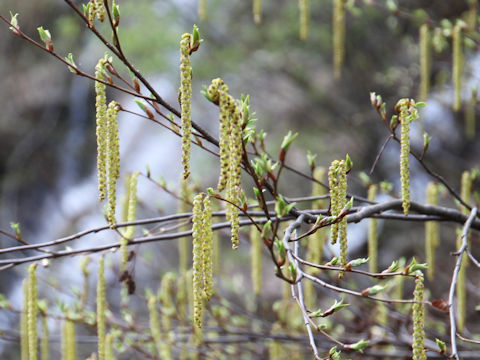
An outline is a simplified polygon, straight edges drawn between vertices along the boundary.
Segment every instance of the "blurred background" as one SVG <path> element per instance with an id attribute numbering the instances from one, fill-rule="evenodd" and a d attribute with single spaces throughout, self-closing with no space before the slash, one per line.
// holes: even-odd
<path id="1" fill-rule="evenodd" d="M 383 1 L 349 1 L 350 8 L 347 12 L 346 57 L 341 79 L 334 81 L 332 62 L 332 5 L 330 1 L 310 1 L 310 19 L 307 41 L 299 40 L 299 13 L 297 0 L 263 0 L 262 23 L 254 24 L 250 2 L 207 0 L 206 20 L 199 19 L 196 1 L 118 0 L 121 12 L 120 40 L 129 59 L 152 83 L 160 95 L 177 108 L 179 37 L 197 24 L 204 42 L 192 58 L 194 80 L 193 119 L 212 133 L 217 134 L 217 108 L 203 98 L 199 91 L 214 78 L 223 77 L 233 95 L 250 94 L 252 108 L 258 118 L 257 127 L 268 132 L 266 144 L 269 153 L 277 154 L 283 137 L 289 130 L 300 133 L 287 157 L 288 164 L 308 174 L 307 150 L 317 154 L 316 165 L 328 167 L 331 161 L 350 154 L 355 166 L 349 178 L 349 191 L 366 197 L 366 188 L 357 175 L 362 171 L 369 171 L 388 132 L 370 104 L 370 91 L 383 95 L 389 117 L 397 100 L 403 97 L 417 98 L 419 91 L 419 62 L 418 29 L 427 14 L 437 27 L 444 18 L 454 22 L 470 8 L 472 1 L 397 1 L 403 12 L 390 12 Z M 24 239 L 31 242 L 46 241 L 104 224 L 101 204 L 97 202 L 94 89 L 92 81 L 71 75 L 67 68 L 46 53 L 15 36 L 1 23 L 0 43 L 0 229 L 10 230 L 10 222 L 19 222 Z M 425 162 L 459 191 L 461 172 L 479 165 L 480 142 L 477 136 L 466 138 L 464 134 L 465 111 L 452 112 L 451 46 L 448 40 L 443 51 L 433 55 L 431 76 L 432 88 L 419 122 L 412 126 L 412 148 L 419 154 L 423 147 L 422 133 L 426 131 L 433 137 Z M 22 31 L 36 39 L 38 25 L 50 30 L 56 51 L 63 56 L 71 52 L 80 68 L 91 74 L 105 49 L 64 2 L 59 0 L 16 1 L 1 0 L 0 14 L 19 13 L 18 20 Z M 180 175 L 180 141 L 150 121 L 122 113 L 119 117 L 123 174 L 150 169 L 152 177 L 176 189 Z M 423 253 L 423 225 L 388 222 L 382 225 L 379 267 L 389 265 L 394 258 Z M 139 177 L 140 218 L 176 212 L 177 201 L 145 178 Z M 140 287 L 151 285 L 163 270 L 176 266 L 176 259 L 169 255 L 175 250 L 175 244 L 147 245 L 156 251 L 155 260 L 145 258 L 145 266 L 137 266 L 137 276 L 147 280 Z M 393 193 L 399 193 L 398 172 L 398 144 L 391 142 L 371 175 L 372 182 L 389 181 L 393 183 Z M 193 148 L 192 174 L 201 189 L 214 185 L 217 175 L 216 158 Z M 470 101 L 472 87 L 480 80 L 478 49 L 474 39 L 465 56 L 463 101 Z M 25 266 L 0 273 L 0 291 L 15 301 L 20 301 L 19 281 L 24 277 Z M 311 183 L 291 173 L 285 173 L 280 192 L 290 197 L 310 195 Z M 426 183 L 431 180 L 412 162 L 412 199 L 424 203 Z M 439 252 L 445 254 L 454 250 L 456 226 L 442 223 L 442 244 Z M 234 263 L 223 268 L 226 273 L 249 273 L 242 265 L 248 258 L 248 246 L 236 254 Z M 366 254 L 366 228 L 351 231 L 358 243 L 353 257 Z M 240 275 L 224 286 L 232 294 L 250 286 L 248 278 Z M 117 100 L 124 108 L 139 111 L 132 99 L 109 89 L 108 98 Z M 112 242 L 116 235 L 97 235 L 78 240 L 76 244 Z M 59 271 L 56 282 L 80 280 L 81 274 Z M 471 278 L 472 304 L 480 302 L 479 282 Z M 439 284 L 427 284 L 435 298 L 445 296 L 447 289 Z M 445 280 L 450 276 L 454 259 L 445 258 Z M 70 266 L 79 260 L 67 259 L 55 262 L 54 267 Z M 15 343 L 3 342 L 3 350 L 16 354 Z M 1 248 L 15 245 L 12 239 L 0 237 Z M 155 276 L 150 275 L 152 260 L 161 265 Z M 45 272 L 45 293 L 54 284 Z M 265 264 L 265 276 L 273 277 L 273 267 Z M 68 302 L 73 292 L 66 288 L 62 300 Z M 17 318 L 10 314 L 2 316 L 13 325 Z M 275 285 L 265 291 L 275 297 Z M 33 253 L 26 252 L 10 256 L 26 256 Z M 446 195 L 443 202 L 452 206 Z M 478 313 L 470 314 L 478 321 Z"/>

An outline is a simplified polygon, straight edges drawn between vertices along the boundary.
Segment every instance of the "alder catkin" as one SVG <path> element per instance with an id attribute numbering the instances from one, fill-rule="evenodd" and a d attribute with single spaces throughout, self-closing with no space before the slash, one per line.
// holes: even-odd
<path id="1" fill-rule="evenodd" d="M 106 162 L 107 182 L 107 196 L 108 200 L 107 209 L 107 220 L 111 226 L 116 223 L 115 217 L 116 203 L 116 186 L 119 175 L 120 162 L 119 147 L 119 140 L 117 116 L 119 110 L 119 106 L 117 102 L 113 101 L 109 103 L 107 109 L 106 140 L 107 158 Z"/>
<path id="2" fill-rule="evenodd" d="M 201 21 L 204 21 L 206 18 L 206 0 L 198 0 L 198 14 Z"/>
<path id="3" fill-rule="evenodd" d="M 344 60 L 345 52 L 345 0 L 333 0 L 333 54 L 334 74 L 334 78 L 338 80 L 341 76 L 341 72 Z"/>
<path id="4" fill-rule="evenodd" d="M 192 69 L 190 61 L 190 57 L 192 34 L 186 33 L 182 35 L 180 43 L 180 88 L 182 135 L 182 153 L 183 175 L 184 179 L 187 179 L 190 173 L 189 167 L 190 157 L 190 150 L 191 142 L 190 144 L 191 128 L 191 108 L 192 86 Z"/>
<path id="5" fill-rule="evenodd" d="M 428 265 L 427 272 L 427 278 L 432 281 L 434 277 L 435 261 L 435 251 L 439 244 L 439 226 L 438 222 L 434 221 L 425 221 L 425 244 L 426 260 Z M 430 205 L 438 205 L 438 188 L 437 183 L 431 182 L 427 185 L 426 194 L 426 203 Z"/>
<path id="6" fill-rule="evenodd" d="M 43 314 L 42 319 L 42 335 L 40 349 L 41 347 L 41 360 L 49 360 L 49 336 L 48 319 L 46 314 Z"/>
<path id="7" fill-rule="evenodd" d="M 106 85 L 99 81 L 95 81 L 96 103 L 96 129 L 97 151 L 97 174 L 98 180 L 99 200 L 102 201 L 106 198 L 106 179 L 107 174 L 106 170 L 107 154 L 107 149 L 106 145 L 107 137 L 107 115 L 106 92 Z M 95 74 L 96 79 L 103 80 L 105 79 L 104 74 L 104 69 L 105 61 L 102 57 L 98 62 L 95 68 L 96 69 Z"/>
<path id="8" fill-rule="evenodd" d="M 413 305 L 413 346 L 412 344 L 413 352 L 413 360 L 427 360 L 424 342 L 425 342 L 425 333 L 424 329 L 425 325 L 425 318 L 423 300 L 424 292 L 423 275 L 417 275 L 415 282 L 414 299 L 415 301 Z"/>
<path id="9" fill-rule="evenodd" d="M 251 226 L 249 236 L 251 244 L 250 254 L 251 268 L 251 279 L 253 288 L 253 292 L 256 296 L 260 296 L 261 292 L 261 270 L 262 266 L 261 259 L 261 251 L 262 245 L 261 234 L 255 226 Z"/>
<path id="10" fill-rule="evenodd" d="M 150 292 L 147 296 L 147 300 L 149 313 L 149 322 L 150 330 L 158 355 L 162 356 L 164 349 L 164 342 L 162 338 L 162 333 L 158 317 L 158 312 L 156 306 L 156 302 L 157 304 L 156 298 L 154 294 Z"/>
<path id="11" fill-rule="evenodd" d="M 306 41 L 308 36 L 308 32 L 309 12 L 309 0 L 298 0 L 299 8 L 299 36 L 301 41 Z"/>
<path id="12" fill-rule="evenodd" d="M 401 145 L 400 156 L 400 171 L 401 181 L 402 203 L 403 213 L 408 216 L 410 205 L 410 169 L 409 165 L 410 143 L 410 123 L 418 119 L 418 111 L 415 107 L 415 101 L 405 98 L 399 100 L 396 105 L 395 108 L 398 114 L 398 119 L 401 126 L 401 137 L 400 141 Z"/>
<path id="13" fill-rule="evenodd" d="M 138 172 L 134 172 L 128 177 L 127 184 L 127 192 L 126 215 L 125 222 L 132 222 L 136 220 L 137 206 L 138 199 L 137 194 Z M 124 232 L 122 237 L 120 240 L 120 244 L 122 260 L 121 265 L 121 270 L 124 271 L 126 270 L 128 257 L 128 241 L 133 238 L 134 234 L 135 226 L 128 226 Z"/>
<path id="14" fill-rule="evenodd" d="M 329 182 L 331 201 L 331 215 L 335 217 L 339 216 L 346 204 L 347 183 L 346 180 L 346 165 L 345 160 L 334 160 L 329 169 Z M 347 223 L 345 215 L 339 222 L 331 225 L 331 241 L 333 245 L 336 242 L 338 237 L 340 243 L 340 262 L 343 267 L 347 262 Z"/>
<path id="15" fill-rule="evenodd" d="M 308 238 L 307 251 L 307 261 L 312 262 L 310 263 L 320 264 L 323 256 L 323 250 L 327 236 L 325 226 L 317 230 L 313 235 Z M 312 191 L 311 196 L 317 196 L 326 195 L 327 191 L 326 187 L 321 185 L 316 182 L 313 182 Z M 322 182 L 325 178 L 326 170 L 324 167 L 315 167 L 313 174 L 313 178 L 318 181 Z M 322 199 L 316 200 L 312 203 L 314 209 L 322 209 L 327 207 L 326 201 Z M 314 274 L 319 272 L 319 269 L 315 268 L 309 268 L 309 273 L 313 275 Z"/>
<path id="16" fill-rule="evenodd" d="M 97 299 L 96 303 L 97 307 L 96 317 L 97 321 L 97 327 L 98 349 L 98 360 L 105 360 L 105 346 L 106 324 L 105 320 L 106 318 L 107 303 L 106 302 L 106 289 L 105 272 L 104 255 L 102 255 L 99 260 L 98 267 L 97 294 Z"/>
<path id="17" fill-rule="evenodd" d="M 28 338 L 28 346 L 29 360 L 37 360 L 37 346 L 38 342 L 37 327 L 38 302 L 37 295 L 37 283 L 36 270 L 37 264 L 33 264 L 29 266 L 28 275 L 28 299 L 27 316 Z"/>
<path id="18" fill-rule="evenodd" d="M 419 97 L 420 101 L 426 101 L 429 92 L 430 84 L 430 67 L 431 47 L 430 32 L 428 24 L 423 24 L 419 30 L 419 38 L 420 72 L 420 86 Z"/>
<path id="19" fill-rule="evenodd" d="M 253 6 L 252 8 L 254 21 L 257 25 L 261 23 L 262 15 L 261 13 L 262 9 L 261 0 L 253 0 Z"/>
<path id="20" fill-rule="evenodd" d="M 64 320 L 63 328 L 62 341 L 62 360 L 77 360 L 77 353 L 75 336 L 75 323 L 68 318 Z"/>
<path id="21" fill-rule="evenodd" d="M 368 236 L 368 248 L 369 270 L 370 272 L 375 273 L 378 271 L 378 242 L 377 221 L 374 217 L 369 219 Z M 374 202 L 377 194 L 378 187 L 376 184 L 369 185 L 367 199 Z"/>
<path id="22" fill-rule="evenodd" d="M 462 44 L 463 40 L 462 27 L 462 22 L 457 22 L 453 29 L 452 36 L 453 36 L 452 47 L 453 54 L 452 69 L 452 79 L 454 91 L 453 108 L 454 111 L 459 111 L 461 107 L 461 92 L 462 84 L 461 79 L 463 68 L 463 53 Z"/>
<path id="23" fill-rule="evenodd" d="M 192 265 L 193 272 L 192 276 L 193 290 L 193 319 L 194 327 L 198 328 L 202 328 L 202 321 L 203 317 L 202 313 L 203 309 L 203 297 L 204 293 L 203 288 L 204 272 L 203 251 L 202 247 L 203 237 L 203 200 L 204 194 L 200 193 L 194 197 L 193 205 L 193 226 L 192 230 L 193 242 L 193 267 Z"/>
<path id="24" fill-rule="evenodd" d="M 213 276 L 213 242 L 212 219 L 212 210 L 210 198 L 208 195 L 203 198 L 203 243 L 202 241 L 204 276 L 204 289 L 205 299 L 208 301 L 214 293 Z"/>
<path id="25" fill-rule="evenodd" d="M 29 360 L 29 354 L 28 331 L 28 299 L 29 295 L 28 284 L 29 280 L 28 277 L 22 283 L 23 296 L 22 311 L 20 315 L 20 342 L 21 356 L 21 360 Z"/>

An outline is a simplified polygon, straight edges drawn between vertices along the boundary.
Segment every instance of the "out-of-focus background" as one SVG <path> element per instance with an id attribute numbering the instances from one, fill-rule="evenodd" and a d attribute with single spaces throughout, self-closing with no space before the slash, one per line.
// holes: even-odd
<path id="1" fill-rule="evenodd" d="M 300 133 L 288 157 L 289 165 L 308 173 L 307 150 L 317 154 L 316 164 L 328 167 L 331 161 L 350 154 L 355 166 L 349 178 L 349 191 L 365 196 L 366 191 L 358 176 L 361 171 L 368 171 L 388 133 L 370 104 L 369 93 L 373 91 L 383 96 L 390 116 L 397 99 L 404 97 L 417 98 L 419 90 L 418 30 L 423 17 L 414 11 L 421 8 L 436 22 L 460 17 L 469 7 L 469 1 L 398 1 L 399 6 L 412 16 L 400 16 L 375 2 L 351 1 L 355 6 L 347 12 L 346 57 L 341 80 L 334 81 L 332 62 L 332 4 L 328 1 L 310 1 L 309 38 L 304 42 L 299 40 L 299 13 L 297 0 L 263 0 L 262 22 L 256 26 L 252 18 L 251 2 L 207 0 L 206 20 L 199 20 L 196 1 L 118 0 L 121 11 L 120 40 L 129 59 L 151 82 L 167 101 L 177 107 L 179 40 L 182 33 L 190 31 L 194 22 L 198 25 L 204 42 L 192 58 L 194 77 L 193 119 L 213 133 L 217 132 L 217 109 L 199 93 L 213 78 L 222 77 L 235 97 L 248 92 L 258 121 L 257 127 L 267 132 L 267 150 L 276 155 L 283 136 L 290 130 Z M 53 57 L 13 35 L 5 24 L 0 25 L 0 228 L 9 230 L 10 222 L 19 222 L 25 240 L 33 242 L 45 241 L 103 224 L 102 208 L 96 196 L 94 89 L 91 81 L 74 76 Z M 448 42 L 446 50 L 434 56 L 432 63 L 432 89 L 419 123 L 413 125 L 412 147 L 421 153 L 423 129 L 433 137 L 425 161 L 458 190 L 461 172 L 479 164 L 480 143 L 477 136 L 468 140 L 464 135 L 464 111 L 452 112 L 451 53 Z M 18 1 L 1 0 L 0 14 L 19 13 L 18 21 L 23 31 L 36 39 L 38 25 L 50 30 L 56 51 L 64 56 L 72 52 L 78 66 L 93 75 L 95 63 L 106 51 L 64 2 L 59 0 Z M 164 178 L 170 188 L 176 188 L 180 174 L 180 141 L 147 120 L 123 114 L 119 117 L 123 173 L 145 170 L 148 164 L 155 179 Z M 404 224 L 385 223 L 381 235 L 380 266 L 386 266 L 397 256 L 423 252 L 423 224 L 412 224 L 406 231 Z M 142 217 L 175 212 L 176 201 L 140 176 L 139 182 Z M 371 177 L 373 182 L 391 181 L 398 194 L 398 144 L 390 143 Z M 217 176 L 216 159 L 194 148 L 192 174 L 202 188 L 213 185 Z M 480 81 L 478 48 L 474 45 L 465 56 L 464 80 L 466 84 L 463 99 L 469 100 L 469 89 Z M 0 273 L 0 292 L 20 300 L 19 280 L 24 276 L 25 267 Z M 287 196 L 301 196 L 310 194 L 310 183 L 295 175 L 286 173 L 280 189 Z M 426 183 L 431 180 L 413 162 L 413 200 L 424 202 Z M 455 226 L 442 224 L 443 250 L 454 251 Z M 167 267 L 176 265 L 169 253 L 175 247 L 155 247 L 160 263 Z M 108 97 L 137 112 L 133 100 L 115 91 L 109 91 Z M 358 254 L 365 254 L 365 230 L 358 229 Z M 59 272 L 60 282 L 78 276 L 73 272 Z M 447 290 L 428 284 L 435 296 L 443 296 Z M 249 287 L 248 280 L 239 279 L 231 289 Z M 223 271 L 249 271 L 235 263 Z M 11 342 L 2 342 L 3 350 L 16 354 Z M 12 240 L 2 236 L 1 247 L 13 246 Z M 84 241 L 96 242 L 115 240 L 96 236 Z M 247 260 L 248 250 L 240 250 L 239 259 Z M 479 303 L 480 295 L 478 289 L 470 301 Z M 77 263 L 67 258 L 57 263 L 62 264 Z M 45 277 L 45 290 L 54 285 Z M 266 264 L 264 273 L 271 275 L 272 269 Z M 14 316 L 4 319 L 14 324 Z M 70 290 L 64 290 L 67 303 Z"/>

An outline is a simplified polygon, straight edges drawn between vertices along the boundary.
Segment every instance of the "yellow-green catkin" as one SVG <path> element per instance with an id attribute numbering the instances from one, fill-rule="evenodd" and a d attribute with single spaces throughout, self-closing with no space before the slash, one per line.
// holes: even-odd
<path id="1" fill-rule="evenodd" d="M 252 8 L 254 21 L 257 25 L 261 23 L 262 17 L 262 7 L 261 0 L 253 0 L 253 6 Z"/>
<path id="2" fill-rule="evenodd" d="M 114 334 L 111 332 L 110 332 L 106 335 L 105 344 L 105 360 L 115 360 L 114 345 Z"/>
<path id="3" fill-rule="evenodd" d="M 427 272 L 427 278 L 432 281 L 434 277 L 435 259 L 435 251 L 439 244 L 439 226 L 438 222 L 434 221 L 426 221 L 425 224 L 425 244 L 426 260 L 428 265 Z M 431 182 L 427 185 L 426 194 L 426 203 L 432 205 L 438 205 L 438 187 L 435 182 Z"/>
<path id="4" fill-rule="evenodd" d="M 476 128 L 476 116 L 477 94 L 477 89 L 476 87 L 472 89 L 471 97 L 466 104 L 465 113 L 465 134 L 467 138 L 471 140 L 475 138 Z"/>
<path id="5" fill-rule="evenodd" d="M 418 111 L 415 107 L 415 103 L 412 99 L 403 98 L 398 101 L 395 107 L 401 127 L 401 133 L 400 168 L 401 185 L 402 201 L 403 214 L 408 215 L 410 207 L 410 169 L 409 165 L 410 143 L 410 123 L 413 121 L 418 119 Z"/>
<path id="6" fill-rule="evenodd" d="M 149 322 L 150 330 L 157 352 L 161 357 L 164 352 L 164 342 L 162 337 L 162 333 L 158 317 L 158 312 L 156 306 L 157 303 L 155 295 L 151 293 L 147 295 L 147 299 L 149 312 Z"/>
<path id="7" fill-rule="evenodd" d="M 417 275 L 415 282 L 414 298 L 415 302 L 413 305 L 413 346 L 412 344 L 413 352 L 413 360 L 427 360 L 426 353 L 424 344 L 425 338 L 425 333 L 424 328 L 425 324 L 424 303 L 423 305 L 424 287 L 423 280 L 424 280 L 422 275 Z"/>
<path id="8" fill-rule="evenodd" d="M 63 324 L 62 339 L 62 360 L 77 360 L 77 353 L 75 335 L 75 324 L 71 319 L 66 319 Z"/>
<path id="9" fill-rule="evenodd" d="M 97 299 L 96 303 L 97 307 L 97 312 L 96 316 L 97 322 L 98 352 L 98 360 L 105 360 L 105 346 L 106 324 L 106 312 L 107 308 L 106 293 L 105 268 L 105 264 L 104 255 L 102 255 L 99 260 L 98 269 L 97 292 Z"/>
<path id="10" fill-rule="evenodd" d="M 37 264 L 33 264 L 29 266 L 28 275 L 28 289 L 27 318 L 28 338 L 29 360 L 37 360 L 37 346 L 38 342 L 37 325 L 38 303 L 37 294 L 37 285 L 36 270 Z"/>
<path id="11" fill-rule="evenodd" d="M 213 274 L 213 242 L 212 219 L 212 210 L 210 198 L 208 195 L 203 198 L 203 242 L 202 244 L 204 276 L 204 294 L 207 301 L 211 298 L 214 293 Z"/>
<path id="12" fill-rule="evenodd" d="M 190 141 L 191 133 L 191 108 L 192 86 L 192 69 L 190 61 L 190 53 L 191 49 L 192 35 L 188 33 L 182 35 L 180 43 L 180 92 L 181 112 L 182 134 L 182 153 L 183 175 L 184 179 L 187 179 L 190 173 L 190 168 L 189 164 L 190 160 L 190 149 L 191 145 Z"/>
<path id="13" fill-rule="evenodd" d="M 90 0 L 88 9 L 89 9 L 88 13 L 86 15 L 90 25 L 92 25 L 94 20 L 97 19 L 102 22 L 105 20 L 106 16 L 106 10 L 104 6 L 104 4 L 102 0 Z"/>
<path id="14" fill-rule="evenodd" d="M 107 154 L 106 168 L 107 174 L 107 196 L 108 200 L 107 209 L 107 219 L 111 225 L 115 224 L 116 194 L 116 186 L 119 175 L 120 164 L 119 145 L 118 123 L 117 118 L 119 107 L 118 103 L 112 100 L 107 107 L 107 125 L 106 123 L 107 137 L 106 142 Z"/>
<path id="15" fill-rule="evenodd" d="M 334 74 L 334 78 L 338 80 L 341 76 L 341 73 L 345 55 L 345 0 L 333 0 L 333 54 Z"/>
<path id="16" fill-rule="evenodd" d="M 86 306 L 89 294 L 89 278 L 90 272 L 88 268 L 88 265 L 91 259 L 87 256 L 85 256 L 81 259 L 80 264 L 80 268 L 82 273 L 83 279 L 83 290 L 81 296 L 81 310 L 84 310 Z"/>
<path id="17" fill-rule="evenodd" d="M 469 5 L 469 9 L 466 15 L 465 22 L 466 20 L 467 29 L 470 33 L 474 33 L 476 31 L 477 21 L 478 0 L 470 0 L 468 1 Z"/>
<path id="18" fill-rule="evenodd" d="M 97 151 L 97 172 L 98 182 L 99 200 L 103 201 L 106 196 L 107 170 L 106 166 L 107 158 L 107 115 L 106 92 L 106 85 L 99 81 L 95 81 L 96 103 L 96 129 Z M 105 72 L 104 68 L 105 64 L 105 59 L 101 58 L 98 62 L 95 68 L 96 69 L 95 74 L 96 79 L 105 80 Z"/>
<path id="19" fill-rule="evenodd" d="M 301 41 L 306 41 L 308 36 L 308 32 L 309 12 L 309 0 L 298 0 L 299 8 L 299 36 Z"/>
<path id="20" fill-rule="evenodd" d="M 462 84 L 461 80 L 463 68 L 463 48 L 462 44 L 463 40 L 462 27 L 462 22 L 458 21 L 453 29 L 452 36 L 453 37 L 452 44 L 453 55 L 452 68 L 452 79 L 454 91 L 453 108 L 454 111 L 459 111 L 461 107 L 461 90 Z"/>
<path id="21" fill-rule="evenodd" d="M 203 200 L 204 194 L 202 193 L 195 196 L 193 203 L 193 226 L 192 230 L 193 242 L 193 267 L 192 265 L 193 273 L 193 322 L 195 328 L 202 328 L 202 321 L 203 317 L 202 313 L 203 309 L 203 298 L 204 292 L 203 288 L 204 274 L 203 249 L 202 250 L 203 236 Z"/>
<path id="22" fill-rule="evenodd" d="M 262 242 L 259 230 L 255 226 L 251 226 L 250 231 L 250 236 L 249 236 L 251 244 L 250 254 L 251 268 L 251 277 L 253 292 L 256 296 L 260 296 L 261 290 L 261 275 L 262 269 L 261 256 Z"/>
<path id="23" fill-rule="evenodd" d="M 346 178 L 346 165 L 345 160 L 334 160 L 329 169 L 329 182 L 331 201 L 331 212 L 332 216 L 338 216 L 344 208 L 346 204 L 347 183 Z M 345 216 L 337 223 L 331 225 L 331 242 L 334 243 L 339 239 L 340 245 L 340 261 L 342 266 L 346 265 L 347 261 L 347 220 Z"/>
<path id="24" fill-rule="evenodd" d="M 281 359 L 284 358 L 286 350 L 284 345 L 282 341 L 278 341 L 272 340 L 269 343 L 268 347 L 269 353 L 269 359 L 273 360 L 277 359 Z M 272 326 L 270 334 L 273 335 L 277 335 L 282 334 L 283 330 L 283 326 L 280 322 L 276 321 Z"/>
<path id="25" fill-rule="evenodd" d="M 312 263 L 319 264 L 322 260 L 323 254 L 323 250 L 327 236 L 325 227 L 324 227 L 317 230 L 313 235 L 308 238 L 307 253 L 307 261 Z M 327 194 L 327 189 L 323 186 L 313 181 L 312 191 L 311 196 L 319 196 Z M 315 167 L 313 174 L 313 178 L 318 181 L 323 182 L 326 174 L 326 169 L 323 167 Z M 325 200 L 315 200 L 313 203 L 313 209 L 321 209 L 326 207 L 327 205 Z M 308 272 L 312 275 L 319 272 L 319 270 L 315 268 L 310 268 Z"/>
<path id="26" fill-rule="evenodd" d="M 23 302 L 22 311 L 20 315 L 20 340 L 21 356 L 21 360 L 28 360 L 29 358 L 28 330 L 28 277 L 22 282 L 23 296 Z"/>
<path id="27" fill-rule="evenodd" d="M 431 49 L 430 30 L 428 24 L 423 24 L 419 30 L 419 44 L 420 66 L 420 86 L 419 97 L 420 101 L 426 101 L 429 92 L 430 84 L 430 73 Z"/>
<path id="28" fill-rule="evenodd" d="M 201 21 L 204 21 L 206 18 L 206 14 L 207 12 L 206 7 L 207 5 L 206 0 L 198 0 L 198 14 Z"/>
<path id="29" fill-rule="evenodd" d="M 46 313 L 42 314 L 42 335 L 40 347 L 41 349 L 41 360 L 49 360 L 49 336 L 48 319 Z"/>
<path id="30" fill-rule="evenodd" d="M 466 315 L 466 272 L 468 264 L 468 257 L 464 255 L 462 258 L 461 266 L 458 275 L 456 287 L 457 319 L 457 328 L 460 332 L 464 330 Z M 471 172 L 467 171 L 463 171 L 461 178 L 461 199 L 468 204 L 470 202 L 472 182 Z M 457 236 L 457 249 L 460 249 L 462 245 L 461 229 L 459 228 Z M 461 209 L 463 213 L 468 214 L 469 210 L 462 205 Z"/>
<path id="31" fill-rule="evenodd" d="M 238 248 L 239 240 L 239 209 L 241 194 L 241 164 L 243 156 L 242 121 L 243 118 L 241 110 L 234 98 L 228 94 L 228 86 L 224 84 L 222 79 L 218 78 L 213 80 L 208 89 L 207 94 L 210 100 L 219 105 L 220 111 L 220 137 L 219 141 L 220 155 L 220 175 L 217 190 L 221 191 L 227 187 L 227 217 L 231 225 L 231 240 L 233 249 Z"/>
<path id="32" fill-rule="evenodd" d="M 137 207 L 138 199 L 137 194 L 138 172 L 133 172 L 128 178 L 127 185 L 127 193 L 126 212 L 126 216 L 124 220 L 127 222 L 131 222 L 136 220 Z M 122 260 L 121 265 L 121 270 L 125 272 L 128 258 L 128 241 L 133 238 L 135 226 L 128 226 L 123 234 L 123 237 L 120 239 Z"/>
<path id="33" fill-rule="evenodd" d="M 178 247 L 179 257 L 179 268 L 180 274 L 185 274 L 189 267 L 189 247 L 190 239 L 187 237 L 183 237 L 179 239 Z M 182 177 L 180 181 L 181 181 L 180 189 L 182 200 L 179 201 L 178 208 L 178 213 L 186 213 L 190 211 L 191 207 L 189 203 L 192 197 L 191 190 L 188 184 L 188 181 Z M 183 225 L 180 231 L 187 231 L 188 227 Z"/>
<path id="34" fill-rule="evenodd" d="M 369 219 L 368 236 L 368 248 L 369 268 L 370 272 L 376 273 L 378 270 L 378 230 L 377 221 L 374 217 Z M 369 185 L 367 199 L 374 202 L 377 194 L 378 187 L 376 184 Z"/>

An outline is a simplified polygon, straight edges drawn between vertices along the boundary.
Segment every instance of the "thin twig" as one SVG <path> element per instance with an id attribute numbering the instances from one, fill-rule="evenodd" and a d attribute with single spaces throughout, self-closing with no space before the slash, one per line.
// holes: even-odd
<path id="1" fill-rule="evenodd" d="M 457 261 L 455 265 L 449 292 L 448 303 L 450 309 L 449 313 L 450 323 L 450 333 L 452 352 L 452 357 L 455 357 L 456 360 L 460 360 L 458 353 L 456 339 L 456 324 L 454 306 L 455 292 L 458 276 L 461 266 L 463 255 L 468 246 L 468 233 L 470 229 L 474 219 L 477 213 L 477 209 L 475 206 L 471 211 L 469 216 L 467 220 L 464 225 L 461 236 L 462 244 L 460 248 L 457 253 L 458 255 Z"/>

